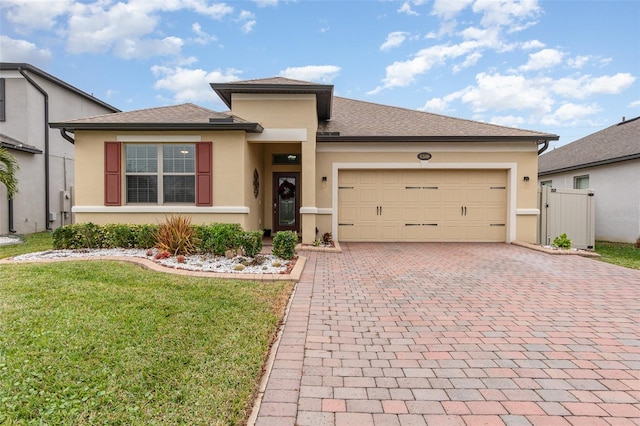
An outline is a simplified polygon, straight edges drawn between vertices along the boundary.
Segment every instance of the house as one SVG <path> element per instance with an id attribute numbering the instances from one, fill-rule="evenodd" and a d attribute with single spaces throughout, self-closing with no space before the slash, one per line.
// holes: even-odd
<path id="1" fill-rule="evenodd" d="M 595 206 L 595 238 L 599 240 L 623 242 L 635 242 L 640 236 L 640 116 L 626 121 L 623 117 L 621 122 L 544 154 L 539 159 L 539 170 L 538 179 L 541 185 L 548 185 L 556 188 L 593 189 L 597 195 Z"/>
<path id="2" fill-rule="evenodd" d="M 16 159 L 20 168 L 18 175 L 19 193 L 11 200 L 7 200 L 6 188 L 0 184 L 0 234 L 17 232 L 23 234 L 53 229 L 70 222 L 74 180 L 74 151 L 73 140 L 66 140 L 58 130 L 49 128 L 50 121 L 61 121 L 75 118 L 119 112 L 116 108 L 29 64 L 1 62 L 0 67 L 0 145 L 8 150 Z"/>
<path id="3" fill-rule="evenodd" d="M 536 186 L 538 147 L 559 138 L 555 135 L 488 124 L 334 96 L 332 86 L 277 77 L 210 85 L 231 111 L 219 113 L 191 104 L 147 109 L 55 123 L 51 126 L 74 135 L 77 161 L 76 203 L 73 209 L 77 221 L 101 224 L 111 222 L 158 223 L 169 214 L 190 215 L 193 223 L 228 222 L 238 223 L 246 229 L 293 230 L 301 232 L 302 242 L 308 245 L 328 231 L 339 241 L 535 241 L 537 221 Z"/>

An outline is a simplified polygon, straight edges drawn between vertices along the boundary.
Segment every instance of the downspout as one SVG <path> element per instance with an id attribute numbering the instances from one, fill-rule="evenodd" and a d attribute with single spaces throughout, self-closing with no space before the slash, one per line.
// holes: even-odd
<path id="1" fill-rule="evenodd" d="M 9 198 L 8 201 L 8 219 L 9 231 L 10 233 L 14 233 L 18 232 L 14 229 L 14 215 L 13 202 L 13 198 Z"/>
<path id="2" fill-rule="evenodd" d="M 49 127 L 48 129 L 49 121 L 49 97 L 47 92 L 43 89 L 32 79 L 26 74 L 22 67 L 18 67 L 18 72 L 35 88 L 44 96 L 44 145 L 45 179 L 45 218 L 46 230 L 50 231 L 52 230 L 49 219 L 50 203 L 50 196 L 49 191 L 50 187 L 49 164 Z"/>
<path id="3" fill-rule="evenodd" d="M 67 130 L 64 128 L 60 128 L 60 133 L 63 138 L 68 141 L 72 144 L 75 144 L 75 140 L 70 136 L 67 134 Z M 66 182 L 65 183 L 66 185 Z"/>
<path id="4" fill-rule="evenodd" d="M 543 144 L 543 145 L 538 151 L 538 155 L 540 155 L 545 152 L 548 149 L 549 143 L 548 139 L 543 141 L 538 141 L 537 143 L 538 145 Z"/>

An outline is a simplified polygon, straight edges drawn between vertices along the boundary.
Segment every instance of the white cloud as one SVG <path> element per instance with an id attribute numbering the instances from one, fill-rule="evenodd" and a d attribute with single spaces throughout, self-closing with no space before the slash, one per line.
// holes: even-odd
<path id="1" fill-rule="evenodd" d="M 307 81 L 313 81 L 325 83 L 329 83 L 337 77 L 341 69 L 340 67 L 332 65 L 308 65 L 310 66 L 296 67 L 290 67 L 279 73 L 280 76 L 293 79 Z"/>
<path id="2" fill-rule="evenodd" d="M 278 5 L 278 0 L 253 0 L 255 4 L 259 7 L 263 7 L 276 6 Z"/>
<path id="3" fill-rule="evenodd" d="M 497 111 L 510 109 L 517 110 L 527 110 L 537 114 L 547 113 L 551 111 L 554 101 L 546 87 L 535 80 L 529 80 L 521 75 L 507 75 L 479 73 L 476 77 L 477 86 L 463 89 L 461 97 L 462 102 L 471 104 L 475 112 L 483 112 L 489 110 Z"/>
<path id="4" fill-rule="evenodd" d="M 540 121 L 543 125 L 548 126 L 575 125 L 583 121 L 589 117 L 601 111 L 601 109 L 595 104 L 586 105 L 584 104 L 564 103 L 551 114 L 541 117 Z"/>
<path id="5" fill-rule="evenodd" d="M 172 101 L 181 103 L 190 102 L 216 101 L 217 97 L 213 91 L 209 88 L 209 83 L 216 82 L 227 82 L 239 80 L 240 71 L 235 69 L 207 71 L 200 69 L 190 69 L 179 67 L 172 68 L 163 66 L 153 66 L 151 69 L 152 73 L 158 78 L 154 85 L 154 89 L 159 90 L 165 90 L 173 93 Z"/>
<path id="6" fill-rule="evenodd" d="M 5 0 L 0 1 L 0 9 L 6 9 L 6 17 L 8 21 L 15 25 L 15 30 L 19 32 L 28 32 L 34 30 L 49 30 L 55 27 L 57 17 L 67 14 L 73 2 L 72 0 L 58 0 L 54 3 L 46 1 Z"/>
<path id="7" fill-rule="evenodd" d="M 591 59 L 590 56 L 580 55 L 577 56 L 573 58 L 569 58 L 567 61 L 567 65 L 572 68 L 581 68 Z"/>
<path id="8" fill-rule="evenodd" d="M 255 19 L 255 15 L 250 11 L 242 10 L 239 17 L 237 21 L 241 23 L 241 30 L 245 33 L 250 33 L 254 28 L 257 22 Z"/>
<path id="9" fill-rule="evenodd" d="M 527 63 L 519 68 L 520 70 L 525 71 L 530 71 L 550 68 L 561 63 L 564 54 L 560 51 L 555 49 L 544 49 L 535 53 L 529 54 L 529 59 Z"/>
<path id="10" fill-rule="evenodd" d="M 217 37 L 214 35 L 206 33 L 198 22 L 192 23 L 192 30 L 198 37 L 192 40 L 196 42 L 196 43 L 204 45 L 212 41 L 216 41 Z"/>
<path id="11" fill-rule="evenodd" d="M 418 16 L 419 14 L 412 9 L 410 2 L 406 1 L 408 2 L 404 2 L 398 10 L 397 9 L 398 13 L 403 13 L 409 15 Z"/>
<path id="12" fill-rule="evenodd" d="M 445 99 L 441 98 L 433 98 L 425 102 L 424 106 L 417 109 L 421 111 L 439 113 L 443 113 L 447 111 L 449 104 Z"/>
<path id="13" fill-rule="evenodd" d="M 536 18 L 541 13 L 537 0 L 476 0 L 473 5 L 473 12 L 482 13 L 481 24 L 486 27 L 500 26 L 516 31 L 523 29 L 527 25 L 527 20 Z"/>
<path id="14" fill-rule="evenodd" d="M 409 33 L 405 32 L 398 31 L 396 32 L 392 32 L 387 35 L 387 39 L 385 41 L 380 47 L 380 51 L 387 51 L 400 46 L 406 39 Z"/>
<path id="15" fill-rule="evenodd" d="M 24 40 L 13 39 L 3 35 L 0 35 L 0 62 L 22 62 L 36 64 L 40 64 L 49 60 L 52 58 L 51 52 L 47 49 L 38 48 L 35 44 Z"/>
<path id="16" fill-rule="evenodd" d="M 457 64 L 453 66 L 453 72 L 456 73 L 460 72 L 463 69 L 477 64 L 477 62 L 481 59 L 483 55 L 481 53 L 477 52 L 473 52 L 465 58 L 465 59 L 461 64 Z"/>
<path id="17" fill-rule="evenodd" d="M 617 94 L 628 88 L 637 79 L 629 73 L 619 73 L 611 76 L 605 75 L 606 76 L 594 77 L 587 75 L 576 77 L 567 77 L 558 79 L 551 82 L 550 86 L 550 90 L 557 94 L 568 98 L 581 99 L 598 94 Z"/>
<path id="18" fill-rule="evenodd" d="M 504 116 L 494 116 L 490 118 L 490 123 L 503 126 L 515 127 L 519 127 L 523 125 L 526 121 L 523 117 L 519 116 L 509 115 Z"/>
<path id="19" fill-rule="evenodd" d="M 531 40 L 521 44 L 521 48 L 524 50 L 539 49 L 546 47 L 544 43 L 538 40 Z"/>
<path id="20" fill-rule="evenodd" d="M 469 6 L 474 0 L 435 0 L 433 5 L 432 14 L 448 20 L 454 18 L 454 16 Z"/>
<path id="21" fill-rule="evenodd" d="M 629 107 L 633 108 L 636 107 L 640 107 L 640 99 L 639 99 L 635 101 L 634 101 L 629 104 Z"/>

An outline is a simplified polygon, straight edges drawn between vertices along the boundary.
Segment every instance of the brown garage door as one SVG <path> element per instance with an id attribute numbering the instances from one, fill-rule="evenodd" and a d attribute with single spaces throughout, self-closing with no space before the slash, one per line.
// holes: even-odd
<path id="1" fill-rule="evenodd" d="M 344 170 L 339 172 L 338 209 L 338 238 L 342 241 L 466 241 L 501 242 L 506 240 L 506 190 L 507 174 L 505 170 Z"/>

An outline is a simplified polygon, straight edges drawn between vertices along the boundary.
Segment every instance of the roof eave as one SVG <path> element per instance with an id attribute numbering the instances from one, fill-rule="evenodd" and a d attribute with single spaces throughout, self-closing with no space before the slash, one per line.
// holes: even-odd
<path id="1" fill-rule="evenodd" d="M 37 148 L 27 145 L 16 145 L 4 142 L 0 142 L 0 147 L 2 147 L 11 150 L 29 153 L 34 154 L 41 154 L 44 152 L 43 151 Z"/>
<path id="2" fill-rule="evenodd" d="M 316 135 L 317 142 L 533 142 L 537 143 L 541 141 L 550 140 L 558 140 L 560 136 L 552 135 L 528 136 L 346 136 L 324 135 Z"/>
<path id="3" fill-rule="evenodd" d="M 93 102 L 103 107 L 104 108 L 116 113 L 121 111 L 121 110 L 91 95 L 48 73 L 28 63 L 18 63 L 0 62 L 0 70 L 17 71 L 21 70 L 28 71 L 41 77 L 84 98 Z"/>
<path id="4" fill-rule="evenodd" d="M 539 172 L 537 176 L 546 176 L 554 174 L 563 173 L 582 169 L 600 166 L 605 165 L 618 163 L 631 160 L 640 159 L 640 153 L 638 153 L 625 156 L 619 157 L 593 162 L 577 165 L 565 167 L 562 168 Z"/>
<path id="5" fill-rule="evenodd" d="M 61 122 L 59 123 L 50 123 L 50 128 L 61 128 L 73 132 L 79 130 L 96 130 L 109 131 L 113 130 L 132 131 L 174 131 L 181 130 L 204 131 L 229 131 L 236 130 L 245 131 L 249 133 L 262 133 L 263 127 L 257 123 L 69 123 Z"/>

